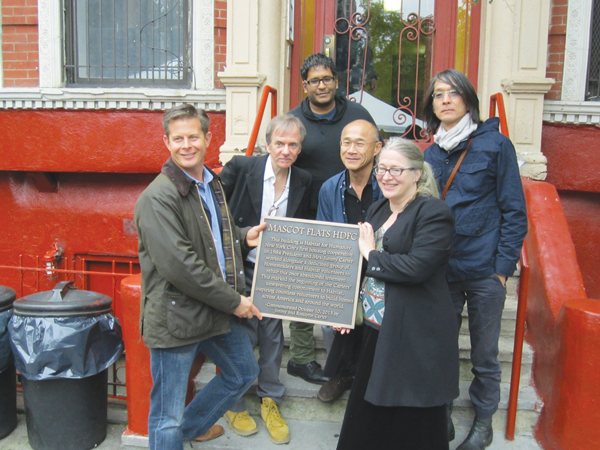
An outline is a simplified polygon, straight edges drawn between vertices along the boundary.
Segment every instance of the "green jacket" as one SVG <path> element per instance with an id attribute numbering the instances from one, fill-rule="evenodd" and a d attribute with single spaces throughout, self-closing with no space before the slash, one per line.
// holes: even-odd
<path id="1" fill-rule="evenodd" d="M 240 229 L 234 226 L 226 204 L 217 204 L 224 218 L 229 222 L 232 232 L 230 242 L 223 242 L 224 247 L 230 245 L 233 250 L 233 266 L 235 285 L 230 287 L 224 279 L 219 264 L 210 227 L 195 184 L 170 158 L 157 177 L 142 193 L 135 205 L 135 221 L 139 236 L 139 257 L 142 275 L 140 330 L 146 345 L 151 348 L 169 348 L 191 344 L 229 331 L 229 317 L 240 303 L 240 294 L 245 294 L 245 279 L 241 253 L 243 244 L 245 250 L 245 237 L 249 228 Z M 216 176 L 210 184 L 215 192 L 222 191 L 220 180 Z"/>

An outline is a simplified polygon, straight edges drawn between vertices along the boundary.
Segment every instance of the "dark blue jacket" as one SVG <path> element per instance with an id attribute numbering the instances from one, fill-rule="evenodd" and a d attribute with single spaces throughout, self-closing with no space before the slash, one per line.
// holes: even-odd
<path id="1" fill-rule="evenodd" d="M 499 118 L 491 118 L 479 126 L 471 135 L 473 141 L 446 195 L 445 202 L 451 208 L 455 224 L 455 232 L 453 242 L 453 254 L 449 264 L 448 282 L 486 277 L 494 273 L 507 276 L 512 275 L 518 262 L 523 241 L 527 233 L 527 213 L 515 150 L 510 140 L 498 131 Z M 463 141 L 449 153 L 435 144 L 425 149 L 425 159 L 432 167 L 441 193 L 467 142 Z"/>
<path id="2" fill-rule="evenodd" d="M 316 220 L 340 223 L 348 223 L 345 208 L 344 197 L 347 186 L 346 182 L 347 169 L 334 176 L 324 182 L 319 192 L 319 199 Z M 373 197 L 373 203 L 383 197 L 374 175 L 372 175 Z"/>

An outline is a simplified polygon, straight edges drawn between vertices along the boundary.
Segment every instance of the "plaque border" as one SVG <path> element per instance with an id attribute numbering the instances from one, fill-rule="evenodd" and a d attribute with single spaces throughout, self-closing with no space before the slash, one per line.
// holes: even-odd
<path id="1" fill-rule="evenodd" d="M 359 258 L 358 263 L 357 277 L 352 311 L 351 324 L 327 321 L 298 317 L 291 317 L 284 315 L 260 312 L 265 317 L 274 318 L 284 320 L 331 326 L 342 327 L 351 329 L 355 329 L 356 312 L 358 307 L 363 258 L 360 253 L 356 256 Z M 284 217 L 271 216 L 264 218 L 263 222 L 276 221 L 289 222 L 301 224 L 319 224 L 341 228 L 347 230 L 352 230 L 359 231 L 359 226 L 354 224 L 347 224 L 343 223 L 292 218 Z M 252 303 L 254 303 L 254 291 L 258 274 L 257 268 L 260 262 L 262 243 L 264 231 L 260 233 L 259 240 L 257 247 L 257 253 L 252 283 L 251 298 Z"/>

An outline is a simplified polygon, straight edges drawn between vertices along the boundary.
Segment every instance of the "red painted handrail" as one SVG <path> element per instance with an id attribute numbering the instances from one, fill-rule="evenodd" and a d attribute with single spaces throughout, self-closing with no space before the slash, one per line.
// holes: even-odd
<path id="1" fill-rule="evenodd" d="M 271 100 L 271 119 L 277 115 L 277 89 L 276 89 L 267 85 L 264 88 L 259 105 L 258 112 L 255 120 L 254 125 L 246 152 L 246 156 L 251 156 L 254 154 L 254 150 L 266 106 L 267 101 L 270 93 L 272 95 Z"/>
<path id="2" fill-rule="evenodd" d="M 516 321 L 511 378 L 509 396 L 507 415 L 507 423 L 505 436 L 507 440 L 513 441 L 514 439 L 519 388 L 522 363 L 522 356 L 525 328 L 525 323 L 527 307 L 527 295 L 529 283 L 529 265 L 527 252 L 525 242 L 521 252 L 521 269 L 518 293 L 518 301 Z M 490 96 L 490 104 L 489 117 L 495 117 L 497 108 L 500 121 L 500 127 L 501 131 L 506 137 L 510 137 L 507 123 L 505 106 L 502 93 L 497 93 Z"/>
<path id="3" fill-rule="evenodd" d="M 506 439 L 510 441 L 514 440 L 516 418 L 520 378 L 521 374 L 523 343 L 524 343 L 525 323 L 527 307 L 527 295 L 529 287 L 529 264 L 526 245 L 524 242 L 521 254 L 521 268 L 518 292 L 518 301 L 516 321 L 512 368 L 507 416 Z"/>
<path id="4" fill-rule="evenodd" d="M 490 106 L 489 117 L 496 117 L 496 107 L 497 105 L 500 121 L 500 127 L 501 131 L 506 137 L 510 137 L 507 123 L 506 114 L 503 97 L 502 93 L 497 93 L 490 96 Z"/>

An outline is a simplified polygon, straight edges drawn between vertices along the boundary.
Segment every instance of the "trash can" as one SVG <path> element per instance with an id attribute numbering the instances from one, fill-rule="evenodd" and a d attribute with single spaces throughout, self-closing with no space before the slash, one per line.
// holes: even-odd
<path id="1" fill-rule="evenodd" d="M 16 292 L 12 289 L 4 286 L 0 286 L 0 439 L 9 435 L 15 428 L 17 424 L 16 397 L 16 373 L 13 356 L 10 346 L 10 340 L 8 330 L 8 324 L 12 314 L 13 303 L 16 298 Z"/>
<path id="2" fill-rule="evenodd" d="M 16 368 L 21 372 L 29 443 L 34 450 L 88 450 L 98 445 L 106 438 L 107 412 L 107 368 L 119 358 L 123 350 L 120 322 L 111 314 L 112 300 L 107 296 L 95 292 L 75 289 L 71 281 L 57 283 L 53 290 L 30 295 L 15 301 L 13 315 L 9 324 L 9 330 Z"/>

